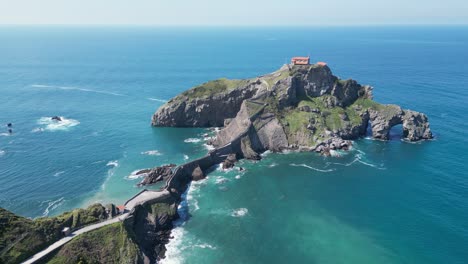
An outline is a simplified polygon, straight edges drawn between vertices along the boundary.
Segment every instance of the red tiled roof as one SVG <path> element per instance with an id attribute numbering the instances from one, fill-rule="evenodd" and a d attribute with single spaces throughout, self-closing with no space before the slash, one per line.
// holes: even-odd
<path id="1" fill-rule="evenodd" d="M 120 205 L 116 207 L 120 212 L 123 212 L 125 210 L 125 206 L 124 205 Z"/>
<path id="2" fill-rule="evenodd" d="M 328 64 L 325 62 L 317 62 L 318 65 L 322 66 L 326 66 Z"/>
<path id="3" fill-rule="evenodd" d="M 292 60 L 309 60 L 309 57 L 293 57 Z"/>

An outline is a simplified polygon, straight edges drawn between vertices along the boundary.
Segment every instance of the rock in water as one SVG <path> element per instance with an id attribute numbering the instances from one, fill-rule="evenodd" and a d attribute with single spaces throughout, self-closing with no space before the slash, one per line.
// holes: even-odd
<path id="1" fill-rule="evenodd" d="M 168 177 L 172 175 L 172 169 L 177 165 L 173 164 L 167 164 L 169 165 L 165 165 L 151 169 L 147 169 L 143 170 L 137 172 L 136 175 L 140 175 L 141 174 L 146 173 L 145 177 L 141 182 L 136 185 L 139 186 L 143 186 L 150 185 L 168 178 Z"/>
<path id="2" fill-rule="evenodd" d="M 54 116 L 50 119 L 53 120 L 58 121 L 58 122 L 62 121 L 62 118 L 58 116 Z"/>
<path id="3" fill-rule="evenodd" d="M 224 169 L 228 169 L 233 168 L 235 164 L 237 161 L 236 154 L 229 154 L 225 160 L 222 164 L 222 168 Z"/>
<path id="4" fill-rule="evenodd" d="M 201 180 L 205 178 L 206 177 L 201 168 L 199 167 L 201 166 L 197 166 L 192 173 L 192 179 L 195 181 Z"/>

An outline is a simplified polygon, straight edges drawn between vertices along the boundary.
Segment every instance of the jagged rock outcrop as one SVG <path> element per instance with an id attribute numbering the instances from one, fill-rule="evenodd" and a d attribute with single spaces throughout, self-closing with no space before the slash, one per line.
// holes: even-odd
<path id="1" fill-rule="evenodd" d="M 155 167 L 151 169 L 146 169 L 136 172 L 136 175 L 144 175 L 144 179 L 139 183 L 136 185 L 141 186 L 143 186 L 150 185 L 168 178 L 172 173 L 172 169 L 177 166 L 174 164 L 167 164 L 169 165 L 158 166 L 160 167 Z"/>
<path id="2" fill-rule="evenodd" d="M 429 127 L 429 123 L 426 115 L 421 113 L 409 110 L 402 110 L 398 105 L 387 105 L 385 106 L 381 106 L 377 109 L 369 109 L 373 138 L 385 140 L 389 139 L 389 132 L 392 127 L 401 124 L 403 128 L 403 138 L 410 141 L 416 141 L 424 139 L 432 139 L 432 133 Z"/>
<path id="3" fill-rule="evenodd" d="M 192 175 L 192 180 L 197 181 L 204 179 L 206 176 L 203 171 L 200 167 L 201 166 L 198 166 L 193 170 Z"/>
<path id="4" fill-rule="evenodd" d="M 333 75 L 329 67 L 322 65 L 311 65 L 299 66 L 285 65 L 279 71 L 252 79 L 228 81 L 224 79 L 206 83 L 190 90 L 174 98 L 158 110 L 153 117 L 153 126 L 225 126 L 211 143 L 218 148 L 231 144 L 239 157 L 258 159 L 260 153 L 266 150 L 279 151 L 286 149 L 313 150 L 324 152 L 336 149 L 347 148 L 352 144 L 348 141 L 364 135 L 370 122 L 374 138 L 386 140 L 392 126 L 403 124 L 403 138 L 412 141 L 432 138 L 428 120 L 424 114 L 404 109 L 394 105 L 383 105 L 372 101 L 372 87 L 361 85 L 353 80 L 342 80 Z"/>
<path id="5" fill-rule="evenodd" d="M 233 168 L 235 164 L 237 161 L 236 154 L 229 154 L 225 160 L 222 164 L 222 168 L 224 169 L 228 169 Z"/>

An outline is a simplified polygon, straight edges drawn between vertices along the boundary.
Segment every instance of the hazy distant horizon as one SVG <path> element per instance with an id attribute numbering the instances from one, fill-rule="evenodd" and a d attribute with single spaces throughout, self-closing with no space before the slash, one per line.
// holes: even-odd
<path id="1" fill-rule="evenodd" d="M 138 1 L 118 0 L 102 0 L 98 1 L 86 0 L 78 1 L 44 0 L 40 1 L 28 0 L 18 0 L 12 1 L 0 0 L 0 24 L 5 25 L 128 25 L 155 26 L 320 26 L 369 25 L 463 25 L 468 24 L 468 3 L 464 0 L 447 0 L 443 1 L 429 0 L 415 0 L 411 1 L 397 0 L 386 2 L 381 2 L 369 0 L 293 0 L 286 3 L 282 1 L 250 0 L 240 0 L 233 2 L 224 2 L 212 0 L 187 0 L 183 3 L 158 0 L 142 0 Z"/>

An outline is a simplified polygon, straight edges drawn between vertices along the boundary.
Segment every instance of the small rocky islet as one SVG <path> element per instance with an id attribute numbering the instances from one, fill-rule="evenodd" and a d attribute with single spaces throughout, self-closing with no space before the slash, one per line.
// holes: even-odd
<path id="1" fill-rule="evenodd" d="M 335 76 L 325 63 L 310 65 L 285 65 L 273 73 L 250 79 L 240 80 L 219 79 L 202 84 L 175 97 L 158 109 L 152 118 L 152 126 L 191 127 L 223 127 L 209 143 L 215 147 L 203 158 L 178 166 L 173 164 L 142 170 L 135 174 L 145 176 L 138 186 L 150 185 L 160 181 L 167 181 L 161 192 L 161 196 L 157 200 L 135 206 L 124 220 L 81 235 L 40 261 L 49 263 L 153 263 L 164 257 L 167 244 L 170 238 L 174 220 L 178 218 L 177 208 L 190 181 L 203 179 L 207 172 L 207 168 L 221 162 L 224 169 L 231 169 L 237 160 L 241 158 L 259 160 L 262 152 L 269 150 L 275 152 L 289 150 L 318 152 L 324 155 L 330 155 L 330 150 L 341 149 L 345 150 L 352 146 L 352 141 L 365 135 L 369 125 L 374 139 L 388 140 L 391 127 L 401 124 L 403 128 L 403 138 L 409 142 L 433 138 L 426 114 L 410 110 L 405 110 L 396 105 L 380 104 L 372 100 L 372 87 L 360 85 L 355 80 L 342 80 Z M 64 227 L 76 229 L 114 217 L 119 213 L 113 204 L 105 206 L 96 204 L 85 210 L 79 209 L 58 216 L 33 220 L 17 216 L 6 210 L 0 208 L 0 263 L 20 263 L 65 236 L 61 232 Z"/>

